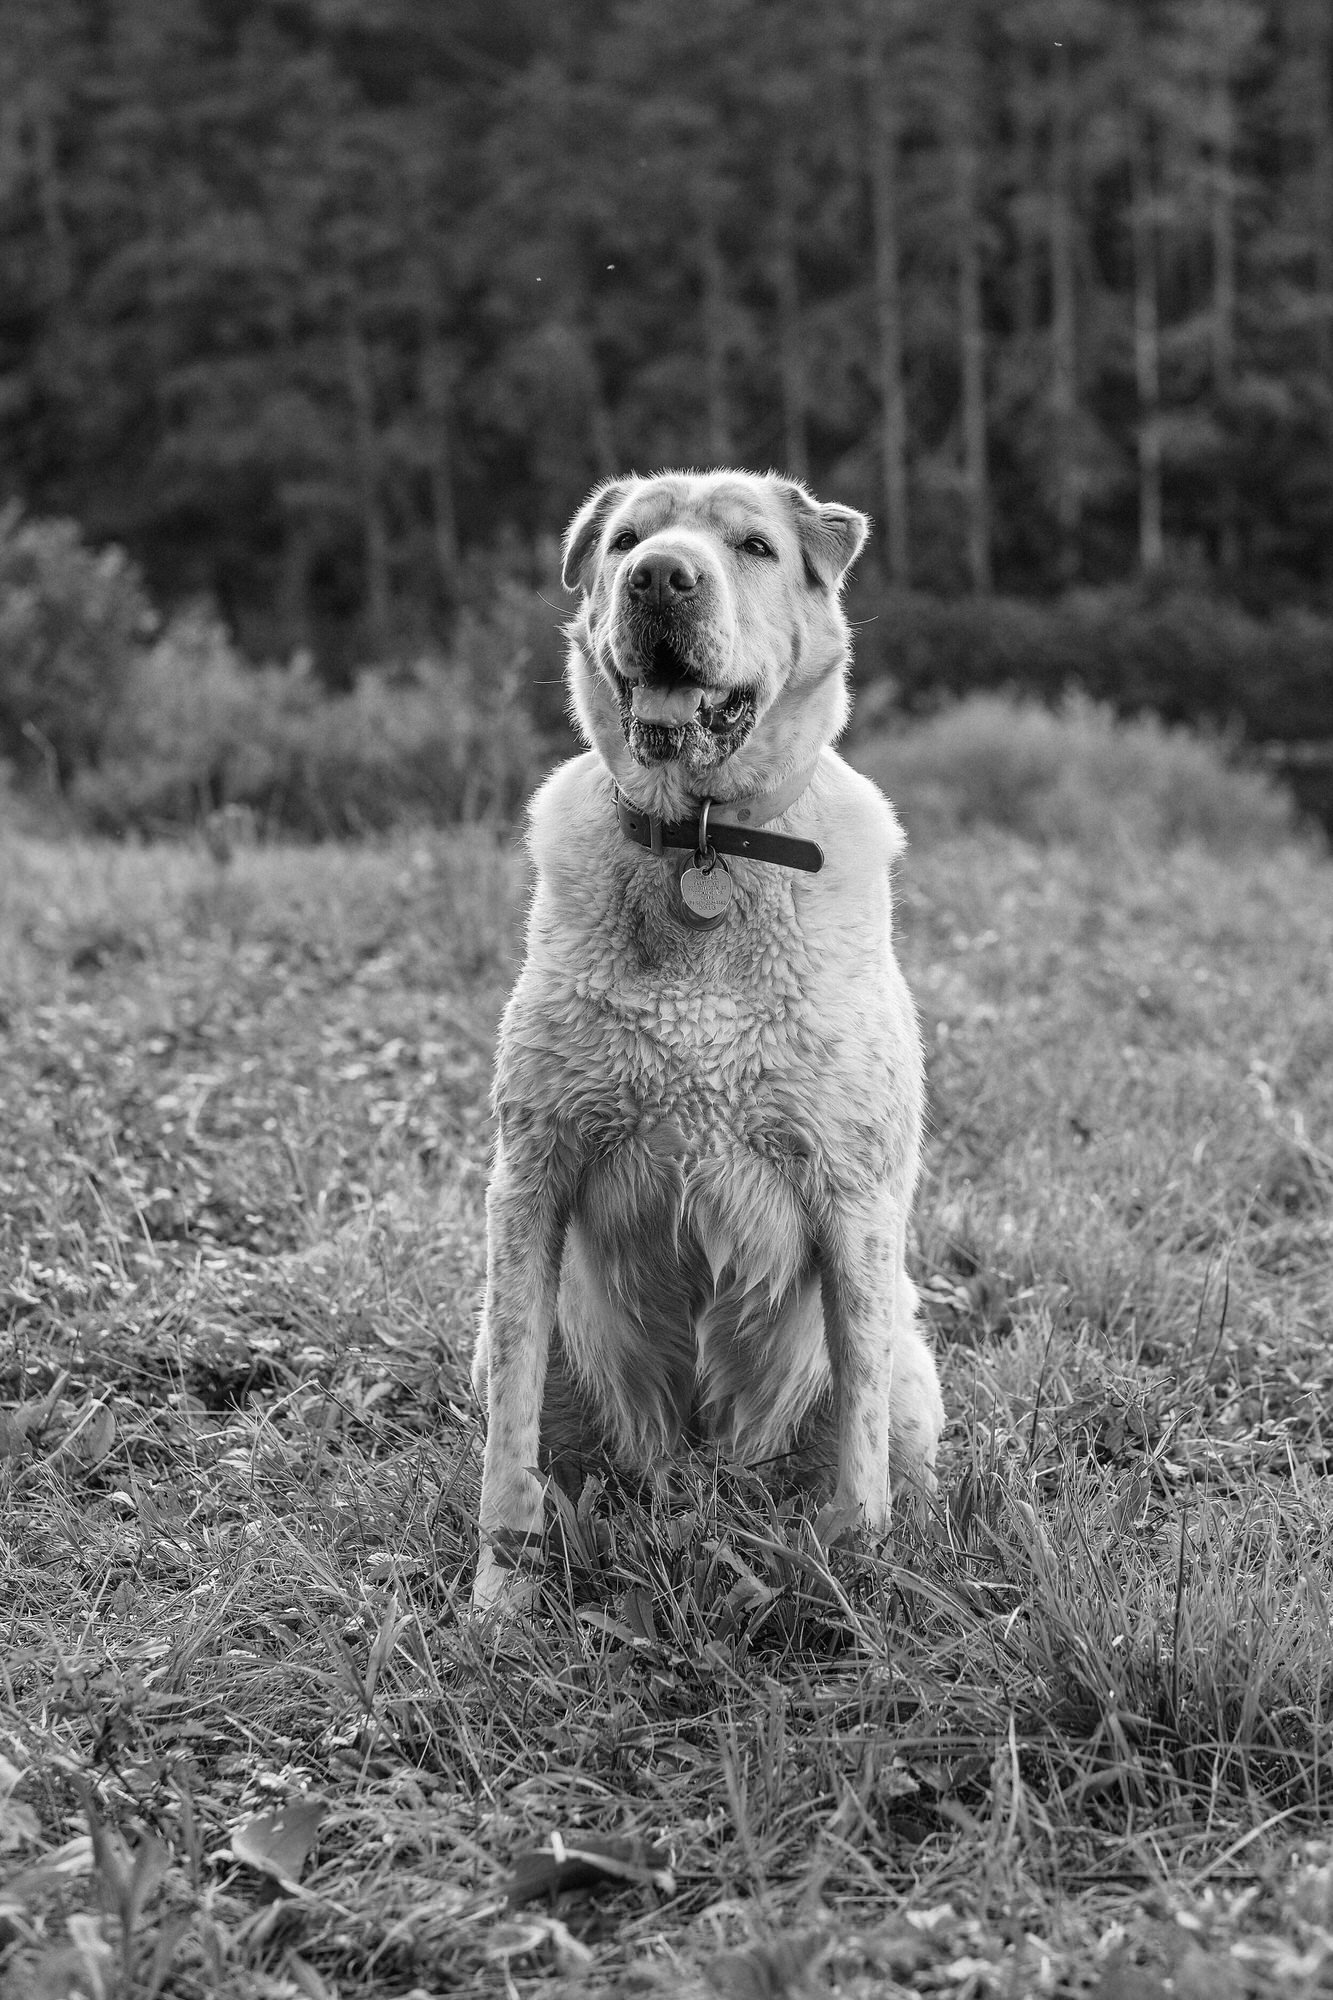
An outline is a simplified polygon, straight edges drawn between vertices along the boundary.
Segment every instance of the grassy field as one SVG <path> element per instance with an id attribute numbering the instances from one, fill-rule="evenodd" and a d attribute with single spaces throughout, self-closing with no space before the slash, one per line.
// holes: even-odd
<path id="1" fill-rule="evenodd" d="M 927 1031 L 933 1131 L 914 1254 L 946 1376 L 945 1505 L 880 1548 L 821 1548 L 800 1506 L 701 1461 L 652 1505 L 605 1482 L 566 1513 L 536 1622 L 497 1629 L 468 1621 L 480 1435 L 465 1376 L 482 1270 L 491 1039 L 520 945 L 523 862 L 483 832 L 356 850 L 242 850 L 228 867 L 189 847 L 125 849 L 0 837 L 0 1987 L 5 1998 L 510 1993 L 1101 1995 L 1105 2000 L 1327 1993 L 1333 1975 L 1333 866 L 1294 846 L 1243 856 L 1141 851 L 1125 838 L 1045 849 L 985 827 L 911 852 L 900 876 L 900 943 Z M 592 1835 L 617 1837 L 612 1870 L 554 1900 L 525 1896 Z"/>

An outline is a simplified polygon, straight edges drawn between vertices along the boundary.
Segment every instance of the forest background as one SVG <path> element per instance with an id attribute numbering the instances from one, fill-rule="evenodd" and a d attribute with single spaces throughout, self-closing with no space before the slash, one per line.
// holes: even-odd
<path id="1" fill-rule="evenodd" d="M 598 476 L 670 463 L 776 465 L 875 515 L 878 533 L 852 592 L 863 727 L 979 687 L 1092 697 L 1270 745 L 1333 817 L 1333 10 L 1316 0 L 448 0 L 0 0 L 0 600 L 0 756 L 87 823 L 152 831 L 240 802 L 271 826 L 318 834 L 512 811 L 563 740 L 558 533 Z"/>

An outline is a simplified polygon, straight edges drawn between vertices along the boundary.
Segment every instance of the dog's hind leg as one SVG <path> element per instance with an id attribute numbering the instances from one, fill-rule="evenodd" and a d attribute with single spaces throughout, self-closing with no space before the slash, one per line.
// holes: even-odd
<path id="1" fill-rule="evenodd" d="M 927 1493 L 935 1491 L 935 1460 L 944 1422 L 944 1410 L 936 1364 L 918 1319 L 916 1289 L 904 1271 L 899 1273 L 897 1306 L 894 1322 L 892 1373 L 890 1389 L 889 1446 L 891 1472 L 895 1482 L 906 1481 Z"/>

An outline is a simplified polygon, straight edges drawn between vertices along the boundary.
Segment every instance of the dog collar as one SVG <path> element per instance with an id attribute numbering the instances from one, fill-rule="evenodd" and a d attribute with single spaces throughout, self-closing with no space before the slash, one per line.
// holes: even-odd
<path id="1" fill-rule="evenodd" d="M 616 787 L 616 808 L 623 837 L 661 856 L 669 850 L 686 849 L 701 855 L 709 850 L 814 873 L 823 868 L 824 854 L 819 842 L 760 830 L 795 802 L 809 786 L 816 766 L 813 761 L 775 789 L 722 802 L 699 800 L 695 817 L 669 822 L 635 807 Z"/>

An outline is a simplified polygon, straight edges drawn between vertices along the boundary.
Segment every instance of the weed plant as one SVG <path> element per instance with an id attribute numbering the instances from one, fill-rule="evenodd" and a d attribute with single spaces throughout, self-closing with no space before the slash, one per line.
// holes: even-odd
<path id="1" fill-rule="evenodd" d="M 0 1991 L 6 1999 L 551 1993 L 1069 1995 L 1318 1995 L 1333 1981 L 1333 1645 L 1329 1550 L 1333 1543 L 1333 874 L 1313 850 L 1290 842 L 1143 844 L 1130 828 L 927 831 L 908 802 L 916 843 L 898 872 L 899 938 L 927 1038 L 932 1130 L 912 1260 L 942 1358 L 950 1420 L 938 1506 L 902 1513 L 887 1544 L 820 1542 L 810 1506 L 759 1475 L 691 1457 L 658 1494 L 603 1474 L 553 1512 L 538 1615 L 501 1627 L 468 1618 L 481 1437 L 465 1374 L 483 1265 L 491 1039 L 521 946 L 523 858 L 483 828 L 351 849 L 127 847 L 0 836 Z M 615 1841 L 612 1870 L 549 1901 L 518 1887 L 594 1838 Z"/>

